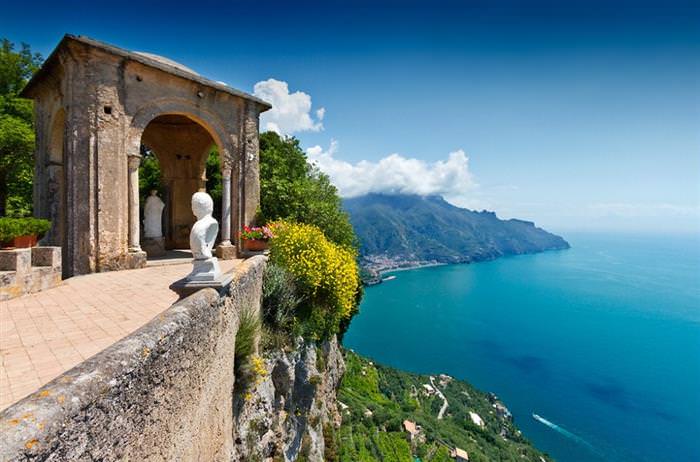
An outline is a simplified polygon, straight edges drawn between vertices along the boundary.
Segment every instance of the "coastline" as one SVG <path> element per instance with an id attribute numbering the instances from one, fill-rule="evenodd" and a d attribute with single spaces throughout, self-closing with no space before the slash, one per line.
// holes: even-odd
<path id="1" fill-rule="evenodd" d="M 383 275 L 396 272 L 407 271 L 417 269 L 432 267 L 441 266 L 445 266 L 453 263 L 441 263 L 437 262 L 435 263 L 431 263 L 412 265 L 403 267 L 382 269 L 376 271 L 378 274 Z"/>
<path id="2" fill-rule="evenodd" d="M 394 261 L 387 259 L 380 263 L 374 262 L 370 260 L 368 266 L 362 266 L 363 270 L 368 272 L 373 276 L 362 280 L 365 286 L 371 286 L 381 284 L 385 275 L 398 272 L 440 266 L 462 264 L 471 264 L 475 263 L 488 262 L 503 258 L 508 258 L 526 255 L 531 255 L 555 251 L 569 250 L 572 247 L 567 243 L 566 247 L 556 247 L 533 251 L 500 255 L 490 255 L 480 258 L 465 258 L 460 260 L 445 262 L 438 262 L 434 261 L 423 263 L 417 263 L 398 260 Z"/>
<path id="3" fill-rule="evenodd" d="M 688 397 L 697 395 L 697 361 L 691 361 L 693 339 L 697 338 L 696 317 L 686 309 L 699 293 L 686 291 L 694 282 L 698 250 L 697 239 L 675 240 L 659 235 L 636 239 L 609 233 L 576 233 L 570 250 L 504 257 L 484 265 L 411 273 L 386 283 L 379 291 L 367 290 L 363 303 L 344 339 L 344 345 L 380 363 L 420 373 L 442 372 L 498 394 L 513 413 L 520 429 L 538 447 L 563 460 L 583 461 L 616 459 L 618 452 L 632 460 L 645 453 L 660 459 L 689 460 L 696 443 L 683 422 L 696 422 Z M 673 397 L 666 386 L 659 388 L 646 359 L 628 348 L 632 343 L 641 345 L 658 332 L 669 332 L 657 338 L 652 358 L 667 365 L 667 385 L 677 391 Z M 647 409 L 660 411 L 642 414 L 619 408 L 616 401 L 603 401 L 601 395 L 614 380 L 621 390 L 637 390 Z M 590 345 L 585 325 L 607 325 L 614 334 L 606 345 Z M 594 445 L 603 456 L 592 453 L 589 447 L 534 419 L 534 412 Z M 673 436 L 673 456 L 668 451 L 670 446 L 655 440 L 653 428 Z M 533 370 L 564 378 L 571 386 L 562 389 L 561 382 L 545 380 Z M 633 430 L 622 438 L 614 437 L 616 421 Z M 667 256 L 654 265 L 638 266 L 639 261 L 653 261 L 661 254 Z M 634 374 L 620 374 L 620 363 L 629 364 Z M 664 285 L 646 283 L 664 274 L 670 277 L 657 279 Z M 400 328 L 388 329 L 401 316 Z M 575 359 L 584 350 L 586 359 Z M 540 335 L 544 330 L 557 335 Z M 514 315 L 523 321 L 512 322 Z"/>

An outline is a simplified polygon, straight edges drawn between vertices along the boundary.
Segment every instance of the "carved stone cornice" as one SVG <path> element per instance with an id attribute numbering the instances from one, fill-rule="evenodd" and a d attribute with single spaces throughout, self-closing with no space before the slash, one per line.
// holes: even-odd
<path id="1" fill-rule="evenodd" d="M 131 170 L 138 169 L 140 165 L 142 157 L 139 155 L 129 155 L 127 156 L 128 168 Z"/>

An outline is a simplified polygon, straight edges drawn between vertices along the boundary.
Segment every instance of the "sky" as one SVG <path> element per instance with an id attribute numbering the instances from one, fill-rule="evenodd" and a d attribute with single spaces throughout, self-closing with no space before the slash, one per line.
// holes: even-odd
<path id="1" fill-rule="evenodd" d="M 275 109 L 262 116 L 261 127 L 299 138 L 311 161 L 328 174 L 345 197 L 376 191 L 442 195 L 458 206 L 496 211 L 500 217 L 529 219 L 551 231 L 700 232 L 700 2 L 593 1 L 507 2 L 404 1 L 400 2 L 208 2 L 79 2 L 63 1 L 3 4 L 0 16 L 0 36 L 28 44 L 46 57 L 65 33 L 85 35 L 128 49 L 159 54 L 186 65 L 206 77 L 223 82 L 272 102 Z"/>

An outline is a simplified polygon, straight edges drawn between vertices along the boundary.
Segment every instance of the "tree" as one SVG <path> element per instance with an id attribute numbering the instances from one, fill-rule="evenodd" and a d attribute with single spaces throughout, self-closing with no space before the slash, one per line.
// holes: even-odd
<path id="1" fill-rule="evenodd" d="M 15 44 L 4 38 L 0 47 L 0 216 L 26 216 L 32 214 L 32 191 L 34 138 L 32 102 L 17 96 L 40 65 L 43 60 L 39 54 L 32 53 L 28 45 L 22 43 L 20 51 L 15 51 Z"/>
<path id="2" fill-rule="evenodd" d="M 221 164 L 218 152 L 218 148 L 215 144 L 208 155 L 206 162 L 206 190 L 211 197 L 214 203 L 214 210 L 213 215 L 217 220 L 221 221 L 222 217 L 222 202 L 223 190 Z"/>
<path id="3" fill-rule="evenodd" d="M 260 135 L 260 179 L 261 185 L 260 218 L 265 221 L 284 219 L 314 225 L 321 229 L 328 239 L 345 247 L 357 248 L 357 240 L 348 216 L 342 208 L 341 200 L 336 189 L 325 174 L 307 163 L 306 156 L 301 148 L 298 140 L 292 137 L 284 138 L 273 132 L 267 132 Z"/>

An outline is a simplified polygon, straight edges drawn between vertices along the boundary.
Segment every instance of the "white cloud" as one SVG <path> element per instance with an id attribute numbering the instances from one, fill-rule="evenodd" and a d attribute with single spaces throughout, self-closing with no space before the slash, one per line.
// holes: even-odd
<path id="1" fill-rule="evenodd" d="M 339 146 L 337 140 L 332 140 L 327 151 L 317 145 L 306 150 L 309 161 L 327 174 L 342 196 L 352 197 L 370 193 L 392 193 L 430 195 L 442 195 L 455 205 L 468 206 L 471 202 L 470 192 L 476 185 L 469 169 L 469 159 L 462 149 L 450 153 L 447 159 L 430 163 L 414 158 L 407 158 L 397 154 L 392 154 L 375 162 L 364 160 L 354 164 L 335 158 Z"/>
<path id="2" fill-rule="evenodd" d="M 315 111 L 315 119 L 311 113 L 312 103 L 310 95 L 300 91 L 290 93 L 287 82 L 270 78 L 255 84 L 253 95 L 271 104 L 273 108 L 261 114 L 261 126 L 263 130 L 274 131 L 283 135 L 290 135 L 297 132 L 310 131 L 315 132 L 323 130 L 323 120 L 325 113 L 325 108 L 321 108 Z"/>

